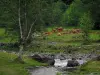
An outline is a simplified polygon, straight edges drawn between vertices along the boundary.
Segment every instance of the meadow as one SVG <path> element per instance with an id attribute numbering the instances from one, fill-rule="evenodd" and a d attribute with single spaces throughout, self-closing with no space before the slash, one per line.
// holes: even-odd
<path id="1" fill-rule="evenodd" d="M 98 30 L 91 30 L 89 34 L 90 43 L 87 45 L 83 45 L 83 40 L 82 36 L 83 34 L 80 29 L 77 28 L 67 28 L 62 31 L 58 32 L 52 32 L 53 28 L 47 28 L 47 30 L 43 33 L 42 34 L 43 36 L 36 37 L 33 41 L 33 42 L 30 48 L 26 48 L 29 50 L 25 51 L 25 54 L 32 52 L 31 53 L 37 52 L 42 53 L 40 52 L 45 53 L 49 53 L 53 54 L 58 53 L 82 53 L 80 54 L 84 53 L 88 53 L 92 51 L 99 50 L 100 48 L 100 44 L 99 39 L 100 41 L 100 37 L 99 33 L 100 33 Z M 27 57 L 23 56 L 23 59 L 25 63 L 23 64 L 22 64 L 18 62 L 12 61 L 18 56 L 12 53 L 10 53 L 0 52 L 0 75 L 28 75 L 29 73 L 26 68 L 30 66 L 45 66 L 48 64 L 40 63 L 34 60 Z M 98 75 L 99 75 L 100 71 L 100 61 L 92 61 L 90 62 L 89 62 L 81 67 L 80 69 L 70 73 L 70 75 L 78 75 L 93 74 L 91 73 Z M 5 34 L 5 31 L 2 27 L 0 30 L 0 43 L 16 43 L 18 40 L 18 36 L 14 36 L 12 41 L 12 37 L 9 36 L 7 37 L 6 38 L 7 34 Z M 0 49 L 6 49 L 8 50 L 6 51 L 11 50 L 11 48 L 7 47 L 4 47 Z M 14 52 L 16 48 L 12 48 L 12 52 L 13 50 Z M 74 32 L 78 29 L 80 31 L 78 32 Z M 18 52 L 18 47 L 17 50 Z M 99 52 L 98 54 L 100 54 Z"/>
<path id="2" fill-rule="evenodd" d="M 100 32 L 97 30 L 91 30 L 89 33 L 89 43 L 87 45 L 83 44 L 84 39 L 83 38 L 84 35 L 83 34 L 82 30 L 78 28 L 70 27 L 71 28 L 56 27 L 51 27 L 47 28 L 45 32 L 38 37 L 35 37 L 37 38 L 33 40 L 33 45 L 31 49 L 30 50 L 35 52 L 38 51 L 46 53 L 46 52 L 49 53 L 65 53 L 63 52 L 67 53 L 71 51 L 72 49 L 72 52 L 76 50 L 77 53 L 77 51 L 80 52 L 86 52 L 91 51 L 95 49 L 99 48 L 100 42 Z M 58 29 L 57 31 L 57 28 L 61 28 L 60 32 Z M 89 47 L 87 49 L 87 46 L 91 46 Z"/>
<path id="3" fill-rule="evenodd" d="M 65 53 L 63 52 L 67 53 L 71 51 L 69 50 L 75 51 L 75 49 L 77 53 L 77 51 L 80 52 L 86 52 L 91 51 L 99 47 L 100 41 L 100 32 L 97 30 L 91 30 L 89 33 L 89 40 L 90 40 L 88 44 L 89 45 L 91 46 L 87 48 L 88 49 L 82 47 L 87 47 L 87 45 L 84 45 L 83 42 L 83 34 L 81 30 L 82 29 L 71 27 L 67 28 L 63 27 L 49 27 L 45 29 L 47 30 L 43 32 L 42 31 L 41 36 L 38 32 L 37 35 L 40 35 L 34 39 L 34 37 L 32 43 L 27 49 L 29 49 L 26 51 L 37 52 L 52 53 Z M 1 37 L 0 42 L 3 43 L 14 43 L 18 42 L 18 37 L 17 35 L 13 35 L 13 37 L 9 36 L 6 33 L 5 35 L 5 31 L 2 27 L 0 30 L 0 39 Z M 7 47 L 1 47 L 1 49 L 4 49 L 11 50 L 15 49 L 15 51 L 18 51 L 18 48 L 12 48 L 14 47 L 10 48 L 9 46 Z M 60 32 L 59 29 L 57 32 L 57 28 L 61 28 Z"/>

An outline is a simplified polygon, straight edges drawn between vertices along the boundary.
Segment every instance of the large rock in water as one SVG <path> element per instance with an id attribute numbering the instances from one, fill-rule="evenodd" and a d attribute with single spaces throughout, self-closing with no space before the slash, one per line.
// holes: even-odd
<path id="1" fill-rule="evenodd" d="M 93 60 L 100 61 L 100 55 L 94 58 L 93 59 Z"/>
<path id="2" fill-rule="evenodd" d="M 49 59 L 47 63 L 50 65 L 54 65 L 55 62 L 54 59 L 50 59 L 50 61 Z"/>
<path id="3" fill-rule="evenodd" d="M 68 67 L 72 67 L 79 66 L 79 64 L 77 60 L 68 60 L 67 68 Z"/>
<path id="4" fill-rule="evenodd" d="M 44 57 L 42 55 L 38 54 L 34 54 L 32 57 L 31 55 L 32 59 L 36 59 L 35 60 L 40 62 L 44 62 L 43 59 Z"/>
<path id="5" fill-rule="evenodd" d="M 50 65 L 54 65 L 54 61 L 55 62 L 52 56 L 39 54 L 33 54 L 35 55 L 31 56 L 33 60 L 34 59 L 37 61 L 44 63 L 48 63 Z"/>

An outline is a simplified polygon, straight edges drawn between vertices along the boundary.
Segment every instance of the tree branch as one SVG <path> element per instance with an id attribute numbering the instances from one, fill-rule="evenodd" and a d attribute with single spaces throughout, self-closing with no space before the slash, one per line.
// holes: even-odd
<path id="1" fill-rule="evenodd" d="M 21 40 L 23 37 L 22 29 L 21 22 L 21 16 L 20 9 L 21 11 L 20 6 L 20 0 L 19 1 L 19 9 L 18 10 L 19 22 L 20 34 Z"/>
<path id="2" fill-rule="evenodd" d="M 25 1 L 25 15 L 24 13 L 25 17 L 25 32 L 27 32 L 27 12 L 26 9 L 27 11 L 26 6 L 27 8 L 26 0 Z"/>
<path id="3" fill-rule="evenodd" d="M 31 33 L 33 26 L 35 23 L 37 19 L 37 17 L 33 23 L 32 23 L 27 36 L 26 39 L 27 41 Z"/>

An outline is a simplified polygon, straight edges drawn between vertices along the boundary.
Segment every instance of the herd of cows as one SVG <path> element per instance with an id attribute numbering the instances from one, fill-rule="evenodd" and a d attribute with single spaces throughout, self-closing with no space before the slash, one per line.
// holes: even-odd
<path id="1" fill-rule="evenodd" d="M 61 27 L 57 27 L 55 28 L 54 28 L 50 31 L 44 33 L 44 35 L 48 35 L 47 36 L 55 33 L 59 36 L 67 34 L 77 34 L 82 33 L 82 30 L 80 29 L 71 29 L 69 30 L 68 28 L 68 30 Z"/>

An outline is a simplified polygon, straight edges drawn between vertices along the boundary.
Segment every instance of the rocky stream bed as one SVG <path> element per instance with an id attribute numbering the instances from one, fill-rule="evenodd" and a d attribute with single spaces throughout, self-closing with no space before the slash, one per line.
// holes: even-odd
<path id="1" fill-rule="evenodd" d="M 49 64 L 49 66 L 47 67 L 36 67 L 29 70 L 31 75 L 57 75 L 57 73 L 61 73 L 61 75 L 69 75 L 68 72 L 68 71 L 72 71 L 77 69 L 76 66 L 80 66 L 87 62 L 88 61 L 92 59 L 97 57 L 98 55 L 93 54 L 95 55 L 91 54 L 93 55 L 89 54 L 79 54 L 78 56 L 78 54 L 75 56 L 74 56 L 71 54 L 67 55 L 69 54 L 65 55 L 67 54 L 58 54 L 54 55 L 46 54 L 35 54 L 30 57 L 40 62 L 44 62 Z"/>

